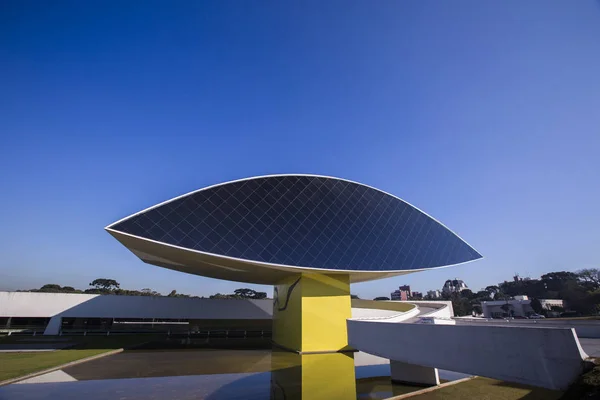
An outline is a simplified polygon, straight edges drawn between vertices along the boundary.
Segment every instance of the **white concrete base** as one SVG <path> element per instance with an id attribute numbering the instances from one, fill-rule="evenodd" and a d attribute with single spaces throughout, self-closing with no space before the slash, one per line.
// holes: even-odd
<path id="1" fill-rule="evenodd" d="M 393 382 L 403 383 L 415 385 L 422 385 L 431 386 L 440 384 L 438 368 L 426 367 L 393 360 L 390 360 L 391 374 L 391 378 Z"/>
<path id="2" fill-rule="evenodd" d="M 566 390 L 584 369 L 584 361 L 588 356 L 582 349 L 573 329 L 522 326 L 446 325 L 406 323 L 385 323 L 376 321 L 347 320 L 349 345 L 360 351 L 397 361 L 492 378 L 495 379 L 558 390 Z"/>
<path id="3" fill-rule="evenodd" d="M 390 363 L 390 360 L 385 358 L 366 353 L 360 351 L 354 352 L 354 361 L 356 367 L 361 366 L 381 365 Z"/>
<path id="4" fill-rule="evenodd" d="M 29 384 L 48 383 L 69 382 L 73 382 L 78 380 L 61 370 L 56 371 L 51 372 L 41 375 L 37 376 L 14 383 L 17 384 Z"/>
<path id="5" fill-rule="evenodd" d="M 62 317 L 58 315 L 54 315 L 56 316 L 52 316 L 48 324 L 45 329 L 44 334 L 45 335 L 59 335 L 62 322 Z"/>
<path id="6" fill-rule="evenodd" d="M 447 318 L 425 317 L 420 317 L 418 323 L 424 324 L 443 325 L 456 325 L 456 321 L 452 319 Z"/>

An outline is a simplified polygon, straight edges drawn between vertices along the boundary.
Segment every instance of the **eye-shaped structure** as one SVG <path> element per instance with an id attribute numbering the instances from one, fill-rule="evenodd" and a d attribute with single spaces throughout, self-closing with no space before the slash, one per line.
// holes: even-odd
<path id="1" fill-rule="evenodd" d="M 312 175 L 273 175 L 249 178 L 215 185 L 180 196 L 125 218 L 106 227 L 107 231 L 145 262 L 189 273 L 223 279 L 256 283 L 273 284 L 292 273 L 316 272 L 330 274 L 349 274 L 352 283 L 468 262 L 482 257 L 476 250 L 439 222 L 401 199 L 372 187 L 342 179 Z"/>

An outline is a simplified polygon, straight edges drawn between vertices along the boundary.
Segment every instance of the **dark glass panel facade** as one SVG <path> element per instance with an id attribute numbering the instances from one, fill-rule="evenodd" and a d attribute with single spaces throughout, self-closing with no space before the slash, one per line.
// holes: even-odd
<path id="1" fill-rule="evenodd" d="M 359 184 L 331 178 L 311 176 L 272 176 L 256 178 L 224 184 L 190 194 L 125 220 L 111 227 L 115 230 L 158 241 L 204 252 L 269 263 L 323 269 L 376 271 L 421 269 L 455 264 L 481 258 L 480 254 L 446 228 L 410 205 L 385 193 Z"/>

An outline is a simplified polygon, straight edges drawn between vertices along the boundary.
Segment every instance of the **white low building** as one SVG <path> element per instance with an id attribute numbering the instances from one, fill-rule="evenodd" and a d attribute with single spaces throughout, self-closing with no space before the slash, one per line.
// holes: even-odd
<path id="1" fill-rule="evenodd" d="M 455 279 L 451 280 L 447 280 L 444 284 L 443 288 L 442 289 L 442 293 L 448 295 L 454 293 L 459 293 L 463 290 L 468 289 L 468 287 L 463 280 Z"/>
<path id="2" fill-rule="evenodd" d="M 531 307 L 531 300 L 526 296 L 515 296 L 514 298 L 509 300 L 487 301 L 481 302 L 481 305 L 484 318 L 521 317 L 526 317 L 536 312 Z"/>
<path id="3" fill-rule="evenodd" d="M 134 332 L 157 331 L 177 333 L 216 331 L 252 331 L 267 335 L 272 331 L 273 299 L 254 300 L 250 299 L 216 299 L 173 297 L 108 295 L 28 292 L 0 292 L 0 332 L 25 332 L 50 335 L 65 333 Z M 398 315 L 398 311 L 390 311 L 377 308 L 382 302 L 362 300 L 352 300 L 352 318 L 379 318 Z"/>
<path id="4" fill-rule="evenodd" d="M 172 297 L 137 296 L 20 292 L 0 292 L 0 330 L 11 331 L 24 329 L 52 335 L 58 334 L 62 331 L 108 331 L 133 329 L 192 330 L 228 326 L 232 329 L 271 329 L 273 301 L 269 299 L 262 300 L 240 299 L 207 299 Z"/>
<path id="5" fill-rule="evenodd" d="M 536 313 L 531 306 L 531 300 L 525 295 L 521 296 L 514 296 L 514 298 L 509 300 L 487 301 L 481 303 L 483 315 L 484 318 L 519 317 L 526 317 Z M 558 311 L 552 311 L 552 307 L 557 307 L 564 308 L 564 301 L 561 299 L 539 299 L 541 307 L 548 312 L 550 316 L 558 316 Z M 553 313 L 557 315 L 552 315 Z"/>
<path id="6" fill-rule="evenodd" d="M 564 309 L 564 301 L 561 299 L 539 299 L 540 303 L 542 307 L 543 308 L 550 311 L 554 307 L 558 307 Z"/>
<path id="7" fill-rule="evenodd" d="M 441 298 L 441 292 L 438 290 L 429 290 L 427 293 L 427 297 L 430 299 L 437 299 Z"/>

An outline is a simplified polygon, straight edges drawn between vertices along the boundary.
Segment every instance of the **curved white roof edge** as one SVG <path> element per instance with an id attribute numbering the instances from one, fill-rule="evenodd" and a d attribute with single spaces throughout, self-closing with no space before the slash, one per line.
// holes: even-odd
<path id="1" fill-rule="evenodd" d="M 296 174 L 292 173 L 287 173 L 285 174 L 275 174 L 255 176 L 251 177 L 238 179 L 208 186 L 203 188 L 197 189 L 170 199 L 123 218 L 105 227 L 105 230 L 110 230 L 122 233 L 124 233 L 110 228 L 113 226 L 128 219 L 179 199 L 193 194 L 198 192 L 233 183 L 256 179 L 273 177 L 296 176 L 302 176 L 331 179 L 348 182 L 366 187 L 380 192 L 395 198 L 412 207 L 433 220 L 449 231 L 461 240 L 477 253 L 480 257 L 479 260 L 484 256 L 465 240 L 437 219 L 428 214 L 419 208 L 393 194 L 387 192 L 369 185 L 343 178 L 313 174 L 306 174 L 300 173 Z M 454 264 L 452 265 L 459 265 L 464 263 Z M 439 268 L 439 267 L 428 268 L 428 269 Z M 208 255 L 212 253 L 204 253 Z"/>
<path id="2" fill-rule="evenodd" d="M 196 254 L 205 255 L 243 263 L 247 263 L 269 268 L 284 269 L 293 269 L 299 272 L 305 271 L 316 272 L 345 273 L 393 274 L 399 274 L 411 272 L 419 272 L 456 266 L 464 264 L 478 260 L 478 259 L 469 260 L 459 263 L 433 267 L 416 269 L 390 270 L 358 270 L 332 269 L 309 267 L 270 263 L 254 260 L 232 257 L 220 254 L 205 252 L 199 250 L 187 248 L 167 243 L 154 240 L 123 232 L 106 227 L 105 230 L 116 233 L 118 235 L 123 235 L 152 243 L 170 247 Z"/>

